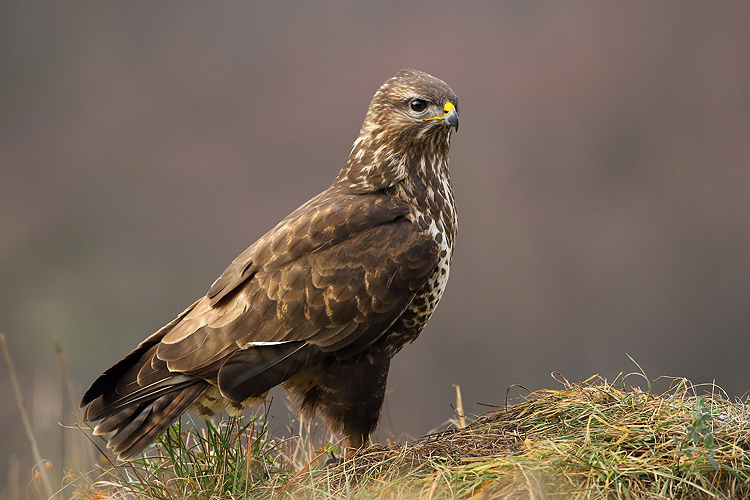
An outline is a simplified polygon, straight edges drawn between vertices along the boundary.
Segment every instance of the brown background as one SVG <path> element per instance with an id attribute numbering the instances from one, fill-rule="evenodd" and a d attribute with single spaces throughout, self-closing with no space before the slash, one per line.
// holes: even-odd
<path id="1" fill-rule="evenodd" d="M 42 452 L 60 471 L 61 421 L 72 422 L 51 342 L 60 339 L 79 389 L 201 295 L 237 254 L 299 204 L 328 186 L 348 154 L 372 94 L 383 81 L 405 66 L 425 70 L 447 81 L 460 97 L 461 129 L 453 140 L 451 166 L 460 218 L 459 238 L 448 290 L 424 335 L 395 358 L 379 440 L 423 435 L 453 416 L 454 384 L 461 384 L 467 413 L 484 411 L 473 402 L 503 404 L 507 387 L 516 383 L 531 389 L 560 387 L 549 375 L 556 370 L 572 381 L 636 370 L 629 353 L 651 377 L 684 376 L 696 383 L 716 383 L 734 397 L 750 390 L 750 4 L 740 2 L 313 2 L 0 2 L 0 329 L 8 335 Z M 30 476 L 31 460 L 5 370 L 0 372 L 0 485 L 15 466 L 23 486 Z M 284 422 L 285 406 L 277 401 L 278 422 Z"/>

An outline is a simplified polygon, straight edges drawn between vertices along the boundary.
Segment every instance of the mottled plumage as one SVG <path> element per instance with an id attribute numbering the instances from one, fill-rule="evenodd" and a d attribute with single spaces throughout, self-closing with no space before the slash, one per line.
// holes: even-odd
<path id="1" fill-rule="evenodd" d="M 204 296 L 97 379 L 83 397 L 87 420 L 97 421 L 96 434 L 114 432 L 108 444 L 123 460 L 136 456 L 182 414 L 193 407 L 206 417 L 225 405 L 230 412 L 237 412 L 264 396 L 273 386 L 284 384 L 307 414 L 318 414 L 334 429 L 343 431 L 351 448 L 369 445 L 369 434 L 376 428 L 384 398 L 390 358 L 406 344 L 417 337 L 437 305 L 448 278 L 457 222 L 448 167 L 450 128 L 458 128 L 458 100 L 452 90 L 440 80 L 417 70 L 403 70 L 383 84 L 374 96 L 359 135 L 346 162 L 331 187 L 301 206 L 234 260 Z"/>

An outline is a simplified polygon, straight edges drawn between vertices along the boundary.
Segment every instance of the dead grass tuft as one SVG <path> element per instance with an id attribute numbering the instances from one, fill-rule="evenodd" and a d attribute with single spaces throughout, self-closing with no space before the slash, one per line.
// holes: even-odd
<path id="1" fill-rule="evenodd" d="M 308 435 L 285 441 L 273 440 L 266 432 L 263 418 L 247 423 L 232 421 L 231 425 L 209 426 L 207 434 L 173 431 L 159 441 L 157 456 L 114 467 L 99 474 L 96 481 L 78 489 L 78 498 L 142 498 L 163 500 L 194 498 L 330 499 L 334 498 L 381 499 L 503 498 L 508 499 L 750 499 L 750 415 L 747 401 L 732 401 L 716 391 L 702 395 L 685 379 L 675 379 L 670 390 L 660 395 L 631 388 L 594 377 L 580 384 L 566 384 L 563 390 L 535 391 L 516 404 L 482 415 L 464 427 L 429 435 L 415 443 L 389 447 L 375 446 L 355 454 L 337 468 L 323 465 L 328 454 L 321 450 L 313 451 Z"/>
<path id="2" fill-rule="evenodd" d="M 559 391 L 541 390 L 528 396 L 522 403 L 485 414 L 462 430 L 453 429 L 427 437 L 414 444 L 388 448 L 374 447 L 359 453 L 337 469 L 313 472 L 292 491 L 297 494 L 319 497 L 321 481 L 326 483 L 328 495 L 344 497 L 355 493 L 363 498 L 569 498 L 573 499 L 644 498 L 686 499 L 750 498 L 750 416 L 746 402 L 731 402 L 720 394 L 698 395 L 695 387 L 683 379 L 677 380 L 670 392 L 660 395 L 614 386 L 598 377 Z"/>

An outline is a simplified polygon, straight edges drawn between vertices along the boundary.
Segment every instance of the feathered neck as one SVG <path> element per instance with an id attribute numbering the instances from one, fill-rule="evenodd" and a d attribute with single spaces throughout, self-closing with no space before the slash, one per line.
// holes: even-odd
<path id="1" fill-rule="evenodd" d="M 387 127 L 365 120 L 358 138 L 354 144 L 347 160 L 333 183 L 352 192 L 360 193 L 378 191 L 390 188 L 412 176 L 430 175 L 425 170 L 425 166 L 443 170 L 447 164 L 450 142 L 450 130 L 439 126 L 427 126 L 415 131 L 396 127 Z M 440 176 L 441 172 L 435 171 L 434 174 Z"/>

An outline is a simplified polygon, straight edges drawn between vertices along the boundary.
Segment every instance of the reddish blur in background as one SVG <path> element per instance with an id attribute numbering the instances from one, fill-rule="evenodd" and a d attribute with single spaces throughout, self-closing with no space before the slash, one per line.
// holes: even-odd
<path id="1" fill-rule="evenodd" d="M 653 380 L 665 374 L 720 386 L 733 398 L 750 390 L 750 6 L 739 2 L 345 2 L 57 2 L 0 2 L 0 328 L 8 337 L 42 454 L 59 474 L 67 436 L 58 423 L 74 423 L 52 340 L 60 340 L 79 390 L 205 292 L 232 259 L 294 208 L 327 187 L 345 160 L 375 89 L 402 67 L 419 68 L 447 81 L 460 98 L 461 130 L 452 140 L 451 167 L 460 219 L 459 237 L 447 292 L 423 335 L 394 359 L 379 440 L 422 436 L 454 415 L 454 384 L 460 384 L 466 413 L 484 412 L 475 402 L 503 405 L 507 386 L 521 384 L 530 390 L 560 387 L 549 375 L 555 370 L 574 382 L 598 373 L 609 379 L 636 370 L 629 353 Z M 10 476 L 24 488 L 33 464 L 5 369 L 0 376 L 0 485 Z M 286 414 L 282 393 L 277 393 L 278 421 Z"/>

